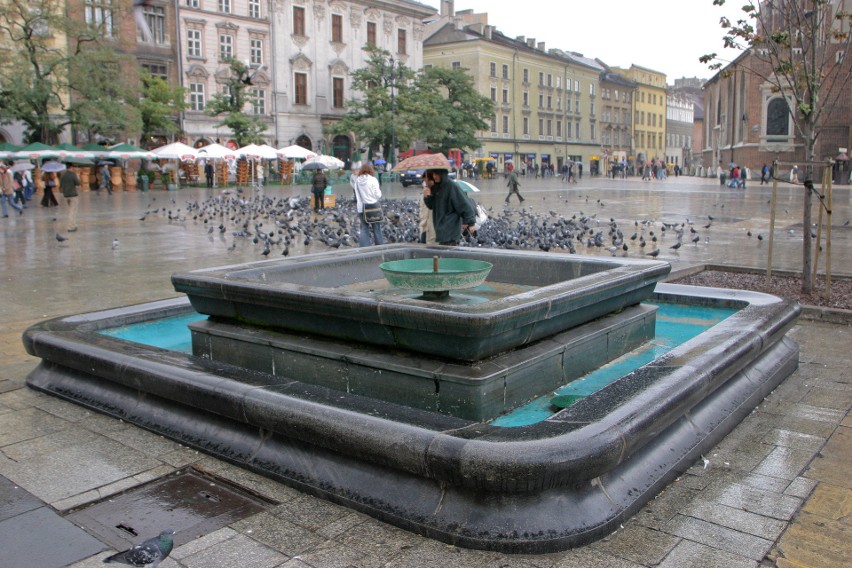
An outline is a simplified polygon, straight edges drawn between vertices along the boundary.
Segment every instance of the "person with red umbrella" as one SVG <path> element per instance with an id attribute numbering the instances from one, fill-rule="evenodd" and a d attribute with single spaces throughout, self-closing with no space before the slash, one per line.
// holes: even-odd
<path id="1" fill-rule="evenodd" d="M 425 188 L 423 194 L 423 200 L 425 204 L 432 212 L 436 239 L 439 244 L 457 246 L 465 229 L 473 232 L 476 221 L 476 211 L 471 201 L 464 193 L 449 177 L 449 171 L 445 169 L 431 169 L 424 172 L 424 177 L 428 175 L 433 184 Z"/>

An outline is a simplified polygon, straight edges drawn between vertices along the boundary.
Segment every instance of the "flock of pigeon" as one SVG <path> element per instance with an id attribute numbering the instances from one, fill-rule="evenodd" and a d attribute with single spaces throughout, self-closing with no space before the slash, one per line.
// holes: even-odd
<path id="1" fill-rule="evenodd" d="M 333 248 L 358 246 L 358 222 L 354 199 L 339 198 L 335 207 L 314 211 L 308 198 L 290 197 L 245 196 L 238 192 L 227 192 L 201 201 L 188 201 L 183 208 L 167 207 L 149 208 L 139 220 L 143 221 L 151 217 L 167 219 L 171 223 L 186 223 L 202 227 L 211 238 L 229 239 L 229 251 L 246 241 L 256 245 L 261 255 L 288 255 L 293 251 L 313 251 L 317 245 Z M 687 219 L 677 224 L 638 219 L 629 225 L 620 224 L 613 218 L 602 218 L 600 212 L 604 203 L 597 202 L 597 213 L 587 214 L 580 211 L 569 217 L 552 210 L 544 213 L 534 212 L 532 208 L 491 210 L 477 232 L 463 236 L 460 246 L 549 251 L 575 253 L 582 249 L 595 254 L 609 254 L 613 256 L 644 255 L 655 257 L 660 254 L 664 236 L 674 236 L 674 243 L 667 247 L 676 251 L 687 242 L 697 246 L 700 242 L 709 243 L 709 236 L 701 237 L 695 222 Z M 383 201 L 385 216 L 383 232 L 387 243 L 415 243 L 420 239 L 418 202 L 405 198 Z M 705 231 L 711 227 L 714 218 L 710 216 L 702 226 Z"/>

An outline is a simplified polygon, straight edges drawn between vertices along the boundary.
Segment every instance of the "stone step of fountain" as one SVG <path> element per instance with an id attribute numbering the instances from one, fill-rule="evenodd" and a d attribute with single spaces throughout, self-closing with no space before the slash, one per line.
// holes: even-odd
<path id="1" fill-rule="evenodd" d="M 217 318 L 190 323 L 194 355 L 280 377 L 286 382 L 296 378 L 302 382 L 476 421 L 490 420 L 542 395 L 549 393 L 592 370 L 615 359 L 652 339 L 655 333 L 656 307 L 642 304 L 633 306 L 572 329 L 477 362 L 467 363 L 438 358 L 431 355 L 249 326 Z"/>

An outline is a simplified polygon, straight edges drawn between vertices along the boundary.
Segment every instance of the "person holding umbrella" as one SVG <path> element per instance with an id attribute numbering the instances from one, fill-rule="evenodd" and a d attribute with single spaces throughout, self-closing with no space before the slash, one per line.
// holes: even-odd
<path id="1" fill-rule="evenodd" d="M 312 178 L 311 189 L 314 199 L 314 208 L 316 212 L 324 208 L 324 193 L 325 189 L 328 184 L 328 180 L 324 173 L 324 170 L 318 168 L 315 172 Z"/>
<path id="2" fill-rule="evenodd" d="M 56 171 L 52 171 L 44 170 L 42 177 L 44 192 L 41 202 L 41 206 L 45 207 L 58 206 L 59 204 L 54 194 L 54 189 L 57 185 L 57 180 Z"/>
<path id="3" fill-rule="evenodd" d="M 472 202 L 464 193 L 449 177 L 449 171 L 445 169 L 431 169 L 426 171 L 424 175 L 430 177 L 433 185 L 424 187 L 423 199 L 426 206 L 431 210 L 435 229 L 435 238 L 440 245 L 458 245 L 464 230 L 474 231 L 476 220 L 476 212 Z"/>

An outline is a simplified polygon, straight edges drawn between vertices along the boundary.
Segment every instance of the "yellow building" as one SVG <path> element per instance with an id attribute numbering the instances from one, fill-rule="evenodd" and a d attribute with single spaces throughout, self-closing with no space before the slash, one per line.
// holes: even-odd
<path id="1" fill-rule="evenodd" d="M 635 82 L 636 86 L 633 101 L 633 145 L 636 153 L 635 157 L 637 164 L 650 161 L 654 159 L 663 160 L 665 156 L 666 94 L 666 75 L 656 71 L 635 65 L 631 65 L 629 69 L 612 68 L 613 71 Z"/>
<path id="2" fill-rule="evenodd" d="M 545 43 L 522 37 L 509 39 L 487 23 L 487 15 L 461 12 L 457 16 L 444 19 L 428 30 L 424 42 L 424 65 L 467 69 L 473 78 L 477 91 L 495 101 L 495 112 L 490 121 L 490 128 L 476 134 L 483 146 L 470 157 L 494 157 L 501 172 L 510 160 L 519 168 L 526 163 L 539 166 L 552 166 L 557 173 L 567 161 L 581 162 L 587 172 L 601 165 L 591 160 L 599 159 L 600 143 L 597 120 L 598 81 L 601 67 L 577 54 L 545 49 Z"/>

